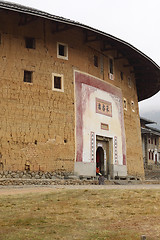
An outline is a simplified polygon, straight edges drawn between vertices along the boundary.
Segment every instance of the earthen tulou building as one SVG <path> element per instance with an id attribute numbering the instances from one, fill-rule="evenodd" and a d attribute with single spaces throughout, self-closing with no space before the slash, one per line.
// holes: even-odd
<path id="1" fill-rule="evenodd" d="M 0 170 L 7 171 L 35 171 L 73 173 L 79 176 L 96 176 L 96 167 L 103 175 L 113 177 L 118 176 L 144 176 L 140 123 L 138 107 L 138 101 L 148 98 L 160 90 L 160 68 L 148 57 L 130 44 L 110 35 L 82 24 L 37 10 L 12 3 L 0 1 L 0 106 L 1 111 L 0 132 Z"/>

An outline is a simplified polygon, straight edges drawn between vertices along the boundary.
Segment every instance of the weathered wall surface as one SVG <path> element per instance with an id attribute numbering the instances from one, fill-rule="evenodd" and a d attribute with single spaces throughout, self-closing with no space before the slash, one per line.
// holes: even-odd
<path id="1" fill-rule="evenodd" d="M 50 36 L 46 36 L 46 42 L 44 42 L 43 22 L 40 20 L 37 22 L 23 26 L 18 26 L 18 18 L 7 16 L 8 22 L 0 21 L 1 38 L 0 51 L 1 58 L 0 59 L 0 76 L 1 86 L 0 90 L 1 94 L 0 106 L 1 110 L 1 119 L 0 123 L 1 127 L 1 159 L 4 169 L 9 170 L 24 170 L 25 164 L 30 165 L 30 170 L 42 170 L 46 171 L 59 170 L 63 170 L 73 171 L 74 161 L 74 97 L 72 69 L 65 65 L 63 61 L 56 58 L 56 46 L 57 42 L 50 30 Z M 65 92 L 60 92 L 52 91 L 52 72 L 59 73 L 63 73 L 65 77 Z M 29 49 L 25 48 L 24 36 L 35 37 L 36 41 L 36 49 Z M 24 70 L 33 71 L 33 84 L 23 83 Z M 1 20 L 4 18 L 1 14 Z"/>
<path id="2" fill-rule="evenodd" d="M 117 51 L 101 52 L 101 42 L 88 43 L 84 41 L 84 32 L 80 29 L 74 28 L 58 32 L 55 31 L 55 24 L 46 20 L 38 19 L 32 22 L 23 25 L 19 25 L 21 15 L 16 13 L 4 12 L 2 11 L 0 17 L 0 32 L 1 36 L 0 53 L 0 106 L 1 112 L 0 131 L 0 168 L 8 170 L 25 170 L 25 165 L 30 165 L 30 170 L 54 171 L 58 170 L 65 171 L 74 171 L 75 151 L 75 116 L 74 75 L 74 70 L 79 70 L 92 75 L 121 88 L 123 98 L 125 98 L 127 103 L 127 109 L 124 113 L 124 119 L 126 139 L 126 157 L 128 172 L 129 175 L 135 175 L 144 176 L 143 166 L 141 142 L 139 118 L 137 97 L 134 76 L 132 67 L 126 67 L 128 61 L 124 59 L 114 60 L 114 80 L 108 79 L 109 65 L 109 57 L 116 58 Z M 52 73 L 63 74 L 64 80 L 64 92 L 57 92 L 52 90 Z M 61 59 L 57 58 L 57 42 L 68 44 L 68 60 Z M 36 49 L 26 49 L 24 37 L 34 37 L 36 42 Z M 24 70 L 33 71 L 33 83 L 29 84 L 23 82 Z M 93 56 L 98 55 L 99 63 L 98 67 L 94 66 Z M 128 84 L 128 77 L 132 78 L 130 86 Z M 120 72 L 123 72 L 123 80 L 120 76 Z"/>

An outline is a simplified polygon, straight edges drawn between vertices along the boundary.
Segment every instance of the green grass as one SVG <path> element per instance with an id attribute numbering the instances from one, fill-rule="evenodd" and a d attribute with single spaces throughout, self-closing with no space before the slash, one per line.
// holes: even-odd
<path id="1" fill-rule="evenodd" d="M 63 190 L 55 190 L 51 193 L 22 194 L 18 195 L 0 196 L 0 240 L 73 240 L 140 240 L 143 234 L 147 235 L 147 240 L 155 240 L 160 239 L 160 190 Z"/>

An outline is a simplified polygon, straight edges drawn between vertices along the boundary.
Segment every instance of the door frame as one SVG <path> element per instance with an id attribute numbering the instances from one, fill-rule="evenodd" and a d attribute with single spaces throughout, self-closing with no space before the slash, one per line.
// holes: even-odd
<path id="1" fill-rule="evenodd" d="M 96 135 L 96 155 L 97 155 L 97 151 L 98 147 L 101 147 L 103 149 L 104 155 L 103 157 L 104 161 L 104 172 L 103 170 L 102 175 L 103 175 L 108 177 L 111 173 L 111 164 L 113 164 L 113 138 L 109 137 L 107 137 Z M 96 166 L 97 164 L 97 156 L 96 157 Z"/>

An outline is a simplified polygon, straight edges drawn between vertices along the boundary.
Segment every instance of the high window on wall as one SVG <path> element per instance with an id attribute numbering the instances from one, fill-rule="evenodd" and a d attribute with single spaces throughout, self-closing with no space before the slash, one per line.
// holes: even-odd
<path id="1" fill-rule="evenodd" d="M 151 152 L 149 150 L 149 161 L 151 158 Z"/>
<path id="2" fill-rule="evenodd" d="M 33 72 L 31 71 L 24 70 L 24 76 L 23 81 L 27 83 L 32 83 L 32 76 Z"/>
<path id="3" fill-rule="evenodd" d="M 52 90 L 56 91 L 60 91 L 63 92 L 64 91 L 63 76 L 64 75 L 58 74 L 53 73 L 52 76 Z"/>
<path id="4" fill-rule="evenodd" d="M 94 66 L 97 67 L 98 67 L 98 56 L 94 55 Z"/>
<path id="5" fill-rule="evenodd" d="M 150 160 L 154 160 L 154 152 L 150 150 L 149 153 L 149 158 Z"/>
<path id="6" fill-rule="evenodd" d="M 123 80 L 124 76 L 123 78 L 123 72 L 121 70 L 120 75 L 121 80 Z"/>
<path id="7" fill-rule="evenodd" d="M 31 38 L 27 37 L 25 39 L 25 44 L 26 48 L 33 49 L 35 49 L 35 38 Z"/>
<path id="8" fill-rule="evenodd" d="M 111 58 L 109 58 L 109 78 L 110 80 L 114 80 L 114 74 L 113 76 L 114 72 L 114 68 L 113 59 Z"/>
<path id="9" fill-rule="evenodd" d="M 68 45 L 63 43 L 57 43 L 57 57 L 63 59 L 68 60 Z"/>

